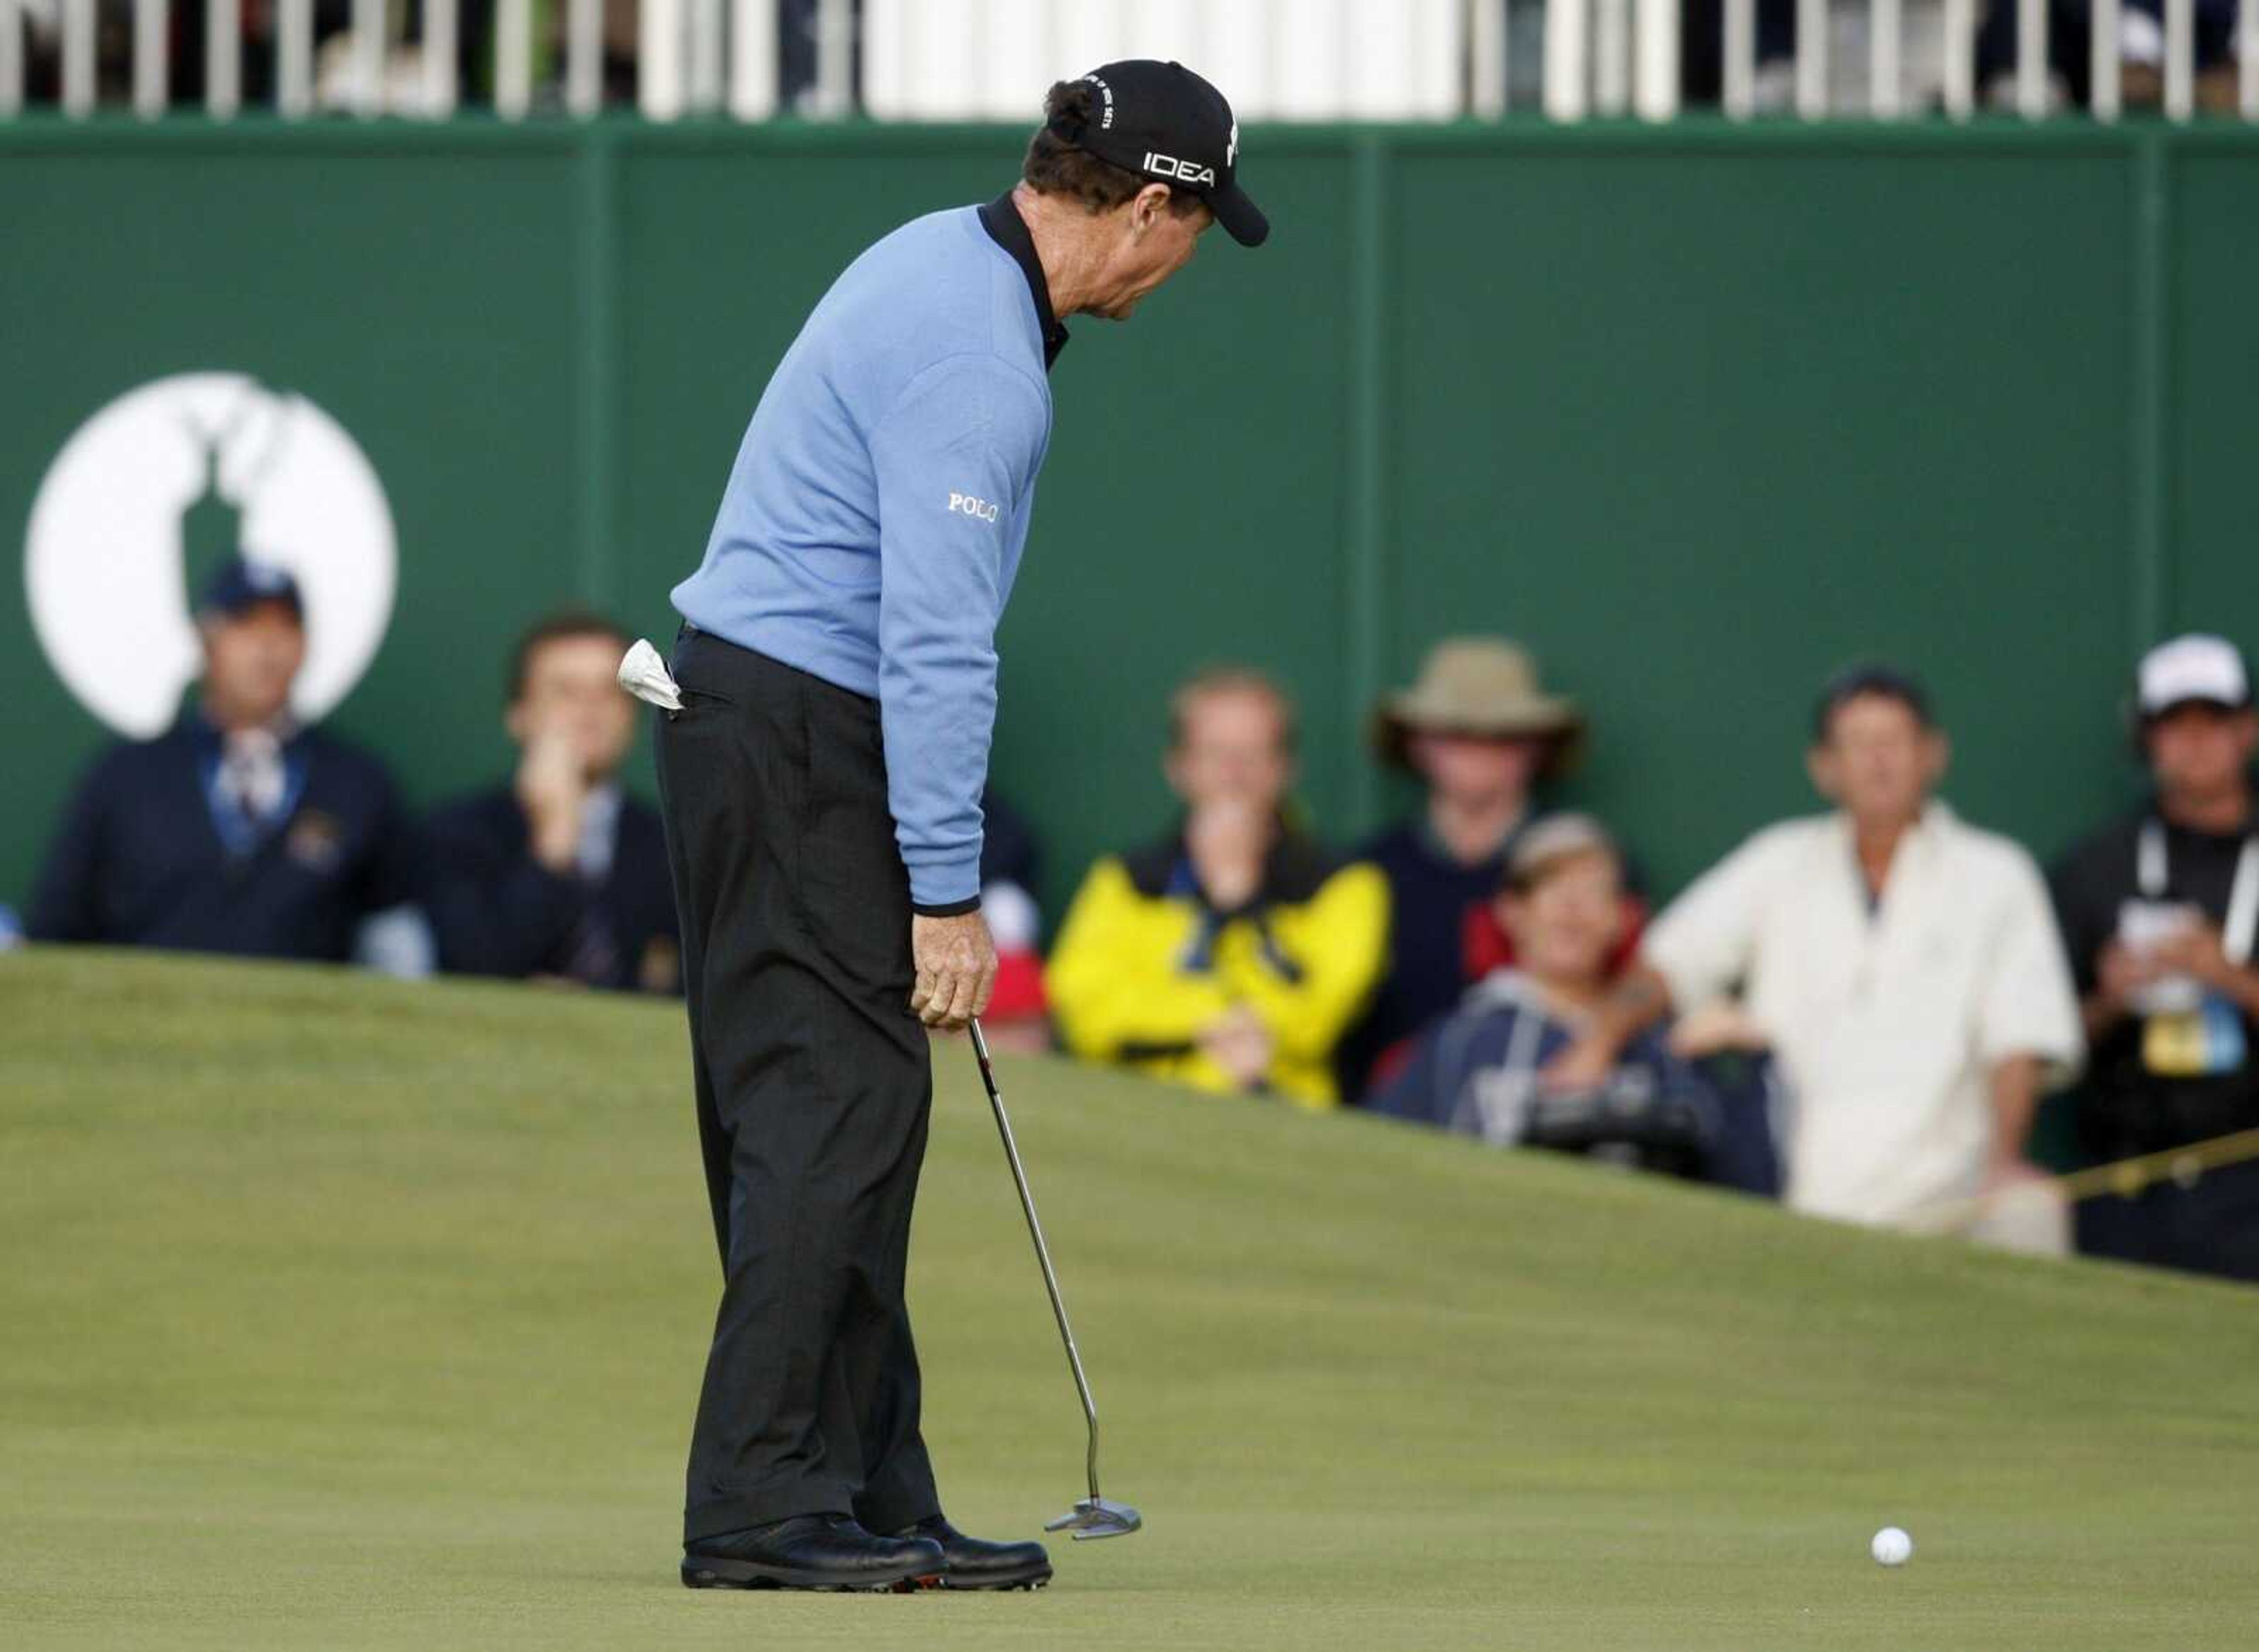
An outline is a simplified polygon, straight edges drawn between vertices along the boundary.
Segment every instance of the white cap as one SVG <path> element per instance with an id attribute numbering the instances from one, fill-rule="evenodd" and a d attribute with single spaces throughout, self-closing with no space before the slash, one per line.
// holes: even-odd
<path id="1" fill-rule="evenodd" d="M 1597 819 L 1588 815 L 1567 812 L 1541 816 L 1518 837 L 1508 856 L 1507 878 L 1511 885 L 1532 887 L 1549 865 L 1574 856 L 1596 852 L 1621 861 L 1621 853 L 1609 832 Z"/>
<path id="2" fill-rule="evenodd" d="M 2138 695 L 2141 716 L 2152 717 L 2183 703 L 2199 701 L 2237 709 L 2248 705 L 2252 698 L 2243 657 L 2234 644 L 2215 635 L 2191 634 L 2174 638 L 2152 649 L 2143 659 L 2139 670 Z"/>

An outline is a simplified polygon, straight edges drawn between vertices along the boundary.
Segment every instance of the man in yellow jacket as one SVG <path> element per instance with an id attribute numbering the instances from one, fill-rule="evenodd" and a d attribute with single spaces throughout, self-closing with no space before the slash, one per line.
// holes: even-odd
<path id="1" fill-rule="evenodd" d="M 1218 1093 L 1268 1091 L 1314 1109 L 1337 1100 L 1329 1062 L 1334 1045 L 1372 991 L 1384 958 L 1388 917 L 1386 882 L 1372 866 L 1340 864 L 1281 820 L 1280 808 L 1295 773 L 1293 712 L 1283 692 L 1258 673 L 1234 668 L 1202 672 L 1174 695 L 1165 773 L 1187 808 L 1180 831 L 1148 849 L 1099 860 L 1079 890 L 1052 954 L 1044 985 L 1068 1049 Z"/>

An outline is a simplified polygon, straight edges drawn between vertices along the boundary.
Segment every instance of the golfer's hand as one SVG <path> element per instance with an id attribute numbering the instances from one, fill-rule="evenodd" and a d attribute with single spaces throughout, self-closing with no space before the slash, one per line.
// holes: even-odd
<path id="1" fill-rule="evenodd" d="M 951 1031 L 962 1030 L 973 1017 L 987 1011 L 998 968 L 994 946 L 983 915 L 977 910 L 951 917 L 913 916 L 911 936 L 915 982 L 909 1007 L 927 1026 Z"/>

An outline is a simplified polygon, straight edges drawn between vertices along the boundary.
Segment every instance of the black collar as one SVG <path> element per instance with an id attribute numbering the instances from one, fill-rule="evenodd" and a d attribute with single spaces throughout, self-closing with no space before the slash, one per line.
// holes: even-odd
<path id="1" fill-rule="evenodd" d="M 1020 266 L 1030 288 L 1044 344 L 1045 365 L 1047 371 L 1068 341 L 1068 332 L 1054 314 L 1046 277 L 1030 232 L 1013 202 L 1010 190 L 977 210 L 983 228 Z"/>

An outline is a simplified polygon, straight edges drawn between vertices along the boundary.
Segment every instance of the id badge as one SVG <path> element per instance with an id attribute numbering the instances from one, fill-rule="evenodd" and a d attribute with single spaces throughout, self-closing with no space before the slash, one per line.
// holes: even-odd
<path id="1" fill-rule="evenodd" d="M 2220 1075 L 2241 1071 L 2247 1058 L 2247 1044 L 2242 1021 L 2234 1006 L 2218 995 L 2207 994 L 2198 1009 L 2149 1016 L 2143 1028 L 2142 1058 L 2147 1070 L 2159 1077 L 2188 1078 Z"/>

